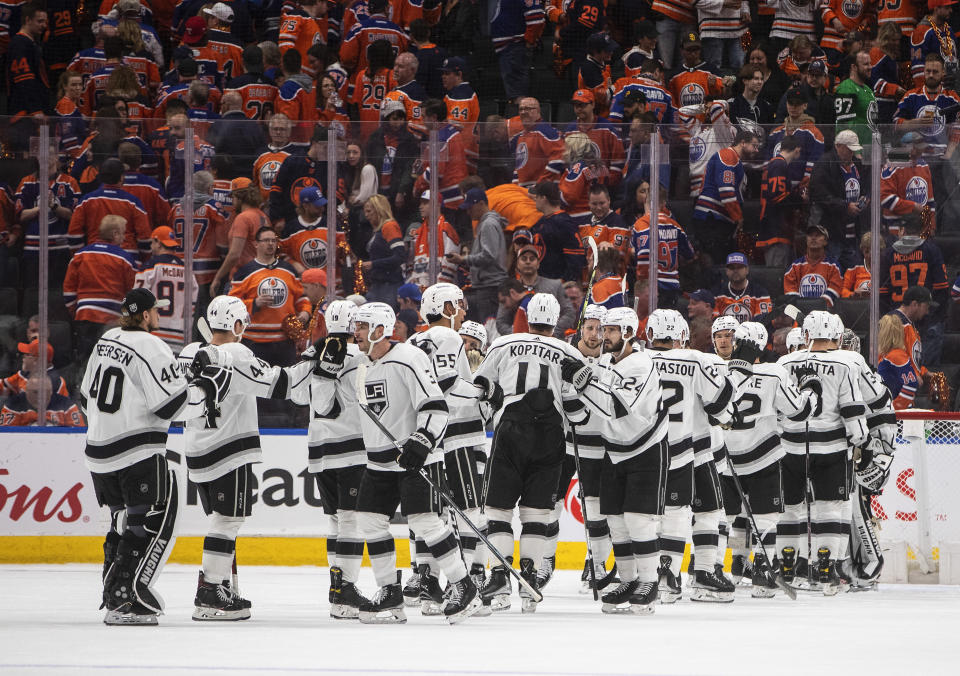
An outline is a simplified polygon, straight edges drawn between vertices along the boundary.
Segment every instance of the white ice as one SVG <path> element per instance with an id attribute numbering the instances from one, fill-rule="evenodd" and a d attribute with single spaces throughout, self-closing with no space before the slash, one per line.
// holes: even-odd
<path id="1" fill-rule="evenodd" d="M 522 616 L 516 596 L 512 610 L 449 627 L 442 618 L 420 616 L 418 609 L 408 609 L 406 626 L 364 626 L 354 621 L 335 621 L 328 616 L 326 569 L 309 567 L 240 567 L 241 593 L 253 602 L 253 619 L 234 623 L 201 623 L 190 620 L 198 570 L 190 566 L 169 565 L 157 585 L 168 605 L 158 627 L 106 627 L 101 620 L 99 567 L 76 565 L 0 566 L 0 673 L 5 674 L 350 674 L 560 675 L 565 674 L 822 674 L 851 676 L 857 674 L 957 674 L 960 586 L 883 585 L 879 591 L 833 597 L 803 595 L 795 602 L 780 596 L 771 600 L 755 600 L 741 592 L 733 604 L 702 604 L 683 600 L 674 606 L 658 606 L 653 616 L 606 616 L 589 596 L 578 594 L 579 572 L 559 571 L 536 614 Z M 370 568 L 362 572 L 361 588 L 369 594 L 375 590 Z"/>

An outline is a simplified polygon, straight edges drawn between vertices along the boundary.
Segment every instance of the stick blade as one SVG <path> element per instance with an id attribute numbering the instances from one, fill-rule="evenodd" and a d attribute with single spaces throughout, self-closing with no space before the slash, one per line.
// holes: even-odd
<path id="1" fill-rule="evenodd" d="M 779 576 L 775 576 L 775 582 L 778 587 L 792 600 L 797 600 L 797 594 L 795 589 L 788 584 L 781 578 Z"/>

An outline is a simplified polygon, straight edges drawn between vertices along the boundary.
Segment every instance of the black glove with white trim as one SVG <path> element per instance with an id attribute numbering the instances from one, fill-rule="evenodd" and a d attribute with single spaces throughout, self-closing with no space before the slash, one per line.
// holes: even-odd
<path id="1" fill-rule="evenodd" d="M 795 369 L 794 374 L 797 380 L 797 386 L 800 391 L 807 391 L 811 393 L 811 400 L 813 407 L 812 417 L 819 416 L 822 412 L 822 383 L 815 369 L 808 366 L 800 366 Z"/>
<path id="2" fill-rule="evenodd" d="M 567 357 L 560 361 L 561 375 L 563 381 L 569 383 L 579 393 L 584 391 L 589 383 L 592 376 L 592 369 L 577 358 Z"/>
<path id="3" fill-rule="evenodd" d="M 421 469 L 425 461 L 434 447 L 434 442 L 430 434 L 424 430 L 418 430 L 408 437 L 402 446 L 402 451 L 397 460 L 401 468 L 412 471 L 417 471 Z"/>

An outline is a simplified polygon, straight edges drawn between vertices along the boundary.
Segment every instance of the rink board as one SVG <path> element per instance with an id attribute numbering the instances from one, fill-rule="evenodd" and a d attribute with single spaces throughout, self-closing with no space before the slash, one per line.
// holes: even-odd
<path id="1" fill-rule="evenodd" d="M 101 542 L 109 524 L 108 511 L 97 504 L 83 452 L 85 437 L 82 431 L 66 428 L 19 430 L 6 429 L 0 436 L 0 563 L 46 563 L 95 562 L 102 559 Z M 250 565 L 322 565 L 326 558 L 325 539 L 327 524 L 313 480 L 306 467 L 306 439 L 305 430 L 264 430 L 262 436 L 263 462 L 253 466 L 256 479 L 253 514 L 243 526 L 237 554 Z M 874 511 L 881 519 L 880 540 L 915 541 L 920 487 L 913 469 L 913 446 L 899 446 L 890 483 L 874 505 Z M 934 444 L 927 438 L 927 488 L 931 513 L 931 542 L 960 541 L 960 493 L 950 489 L 951 478 L 957 475 L 957 444 Z M 178 520 L 178 541 L 171 562 L 197 563 L 208 521 L 200 506 L 196 488 L 186 480 L 183 464 L 172 464 L 180 474 L 181 508 Z M 559 567 L 581 568 L 585 549 L 583 528 L 574 480 L 567 492 L 560 527 Z M 405 523 L 397 516 L 393 525 L 401 565 L 408 557 Z M 179 456 L 183 445 L 182 434 L 170 434 L 168 448 Z"/>

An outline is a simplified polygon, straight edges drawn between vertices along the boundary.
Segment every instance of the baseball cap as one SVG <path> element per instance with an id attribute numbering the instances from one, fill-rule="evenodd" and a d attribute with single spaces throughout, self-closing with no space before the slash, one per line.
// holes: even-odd
<path id="1" fill-rule="evenodd" d="M 183 38 L 183 42 L 187 44 L 194 44 L 203 40 L 206 34 L 206 24 L 203 18 L 197 16 L 193 16 L 186 20 Z"/>
<path id="2" fill-rule="evenodd" d="M 139 16 L 141 12 L 141 7 L 138 0 L 119 0 L 116 7 L 120 16 L 131 15 Z"/>
<path id="3" fill-rule="evenodd" d="M 737 265 L 749 266 L 749 261 L 747 257 L 744 253 L 738 252 L 733 252 L 727 256 L 725 264 L 726 266 Z"/>
<path id="4" fill-rule="evenodd" d="M 408 308 L 397 313 L 396 318 L 397 321 L 403 323 L 407 329 L 408 335 L 413 335 L 416 331 L 416 327 L 420 322 L 420 318 L 417 312 Z"/>
<path id="5" fill-rule="evenodd" d="M 942 7 L 951 6 L 957 3 L 958 0 L 928 0 L 928 5 L 929 9 L 933 9 L 938 7 Z"/>
<path id="6" fill-rule="evenodd" d="M 387 119 L 392 113 L 401 112 L 406 116 L 406 108 L 402 102 L 394 99 L 387 99 L 381 103 L 380 112 L 380 119 Z"/>
<path id="7" fill-rule="evenodd" d="M 692 300 L 706 303 L 710 305 L 713 305 L 715 301 L 715 297 L 709 290 L 703 289 L 698 289 L 689 295 L 689 299 Z"/>
<path id="8" fill-rule="evenodd" d="M 588 89 L 579 89 L 574 92 L 571 100 L 574 102 L 589 103 L 595 103 L 595 97 L 593 92 Z"/>
<path id="9" fill-rule="evenodd" d="M 420 199 L 422 201 L 429 201 L 430 199 L 430 190 L 426 190 L 421 194 Z"/>
<path id="10" fill-rule="evenodd" d="M 815 232 L 824 235 L 825 237 L 829 237 L 829 233 L 825 226 L 821 224 L 816 223 L 814 224 L 810 224 L 806 230 L 806 234 L 811 234 Z"/>
<path id="11" fill-rule="evenodd" d="M 151 233 L 151 239 L 156 239 L 163 245 L 171 248 L 175 248 L 179 246 L 179 242 L 176 240 L 174 230 L 168 226 L 161 226 L 154 229 Z"/>
<path id="12" fill-rule="evenodd" d="M 326 271 L 322 268 L 308 268 L 302 273 L 301 280 L 304 284 L 311 283 L 320 284 L 326 286 L 327 282 L 327 276 Z"/>
<path id="13" fill-rule="evenodd" d="M 29 343 L 18 343 L 18 351 L 22 354 L 37 357 L 39 356 L 40 344 L 39 339 L 35 339 Z M 47 361 L 52 362 L 54 355 L 54 348 L 48 343 L 46 343 Z"/>
<path id="14" fill-rule="evenodd" d="M 902 136 L 900 142 L 902 146 L 904 146 L 919 143 L 927 143 L 927 141 L 923 134 L 915 131 L 911 131 Z"/>
<path id="15" fill-rule="evenodd" d="M 902 305 L 908 305 L 913 302 L 925 303 L 929 303 L 932 309 L 939 305 L 933 301 L 931 291 L 923 286 L 911 286 L 904 292 L 902 300 Z"/>
<path id="16" fill-rule="evenodd" d="M 614 52 L 618 47 L 617 43 L 605 32 L 595 32 L 590 35 L 587 40 L 586 45 L 587 52 L 602 51 Z"/>
<path id="17" fill-rule="evenodd" d="M 839 144 L 844 145 L 852 151 L 854 152 L 858 152 L 862 151 L 862 146 L 859 141 L 859 138 L 855 132 L 851 130 L 843 130 L 837 134 L 834 141 L 835 145 Z"/>
<path id="18" fill-rule="evenodd" d="M 691 32 L 684 34 L 681 45 L 684 49 L 685 47 L 693 45 L 700 46 L 701 42 L 699 36 L 694 32 Z"/>
<path id="19" fill-rule="evenodd" d="M 472 188 L 464 194 L 464 199 L 459 208 L 465 210 L 474 205 L 481 202 L 487 202 L 487 197 L 485 191 L 480 188 Z"/>
<path id="20" fill-rule="evenodd" d="M 422 299 L 422 294 L 419 285 L 412 283 L 407 283 L 399 286 L 396 297 L 413 300 L 419 303 Z"/>
<path id="21" fill-rule="evenodd" d="M 320 190 L 316 187 L 312 186 L 301 189 L 298 195 L 299 201 L 302 204 L 306 203 L 316 207 L 322 207 L 326 205 L 327 201 Z"/>
<path id="22" fill-rule="evenodd" d="M 231 180 L 231 191 L 241 190 L 248 187 L 252 185 L 251 179 L 244 177 L 239 177 Z"/>
<path id="23" fill-rule="evenodd" d="M 551 181 L 542 181 L 531 187 L 528 192 L 532 196 L 541 196 L 546 198 L 553 204 L 560 204 L 560 193 L 559 188 L 555 182 Z"/>
<path id="24" fill-rule="evenodd" d="M 460 57 L 450 57 L 445 59 L 440 69 L 443 72 L 463 72 L 466 68 L 466 63 L 464 59 Z"/>
<path id="25" fill-rule="evenodd" d="M 821 60 L 813 60 L 808 66 L 807 70 L 808 74 L 825 76 L 827 73 L 827 69 L 825 63 Z"/>
<path id="26" fill-rule="evenodd" d="M 525 228 L 516 228 L 513 232 L 512 243 L 518 244 L 528 242 L 533 242 L 533 236 L 529 229 Z"/>
<path id="27" fill-rule="evenodd" d="M 234 19 L 234 12 L 229 6 L 222 2 L 218 2 L 211 8 L 202 10 L 204 13 L 215 17 L 221 21 L 227 23 L 232 23 Z"/>
<path id="28" fill-rule="evenodd" d="M 638 89 L 632 89 L 625 92 L 623 99 L 623 106 L 631 106 L 637 104 L 646 104 L 647 100 L 645 93 Z"/>
<path id="29" fill-rule="evenodd" d="M 786 101 L 788 104 L 807 103 L 807 98 L 799 87 L 793 87 L 786 92 Z"/>
<path id="30" fill-rule="evenodd" d="M 148 289 L 142 287 L 138 287 L 131 290 L 127 293 L 122 303 L 121 309 L 123 316 L 129 316 L 152 309 L 153 307 L 162 308 L 168 307 L 170 303 L 170 299 L 157 299 L 155 295 Z"/>

